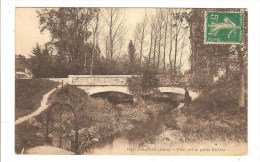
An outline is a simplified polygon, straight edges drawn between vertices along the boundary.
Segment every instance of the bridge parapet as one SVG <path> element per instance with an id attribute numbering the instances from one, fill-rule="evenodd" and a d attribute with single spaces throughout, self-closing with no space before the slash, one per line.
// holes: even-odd
<path id="1" fill-rule="evenodd" d="M 71 82 L 70 85 L 93 86 L 126 86 L 127 84 L 127 79 L 132 77 L 132 75 L 91 75 L 69 75 L 69 78 L 71 78 Z"/>
<path id="2" fill-rule="evenodd" d="M 90 75 L 69 75 L 70 85 L 83 86 L 127 86 L 127 79 L 132 77 L 133 75 Z M 161 86 L 177 86 L 184 85 L 187 80 L 185 77 L 181 76 L 174 77 L 170 76 L 158 76 L 159 81 Z"/>
<path id="3" fill-rule="evenodd" d="M 182 75 L 180 76 L 165 76 L 159 75 L 161 76 L 158 76 L 159 81 L 161 86 L 173 86 L 182 87 L 186 85 L 188 81 L 188 78 Z"/>

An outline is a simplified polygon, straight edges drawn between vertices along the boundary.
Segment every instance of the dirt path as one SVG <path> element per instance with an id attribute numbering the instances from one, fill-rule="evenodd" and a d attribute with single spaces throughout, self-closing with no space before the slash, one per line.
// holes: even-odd
<path id="1" fill-rule="evenodd" d="M 38 115 L 42 112 L 49 107 L 48 100 L 48 99 L 50 95 L 51 94 L 57 89 L 55 88 L 53 89 L 47 93 L 43 95 L 43 98 L 42 98 L 40 107 L 35 111 L 32 113 L 26 116 L 24 116 L 20 118 L 19 118 L 15 121 L 15 125 L 19 124 L 29 119 Z M 58 87 L 58 88 L 62 86 L 61 85 L 59 86 Z"/>

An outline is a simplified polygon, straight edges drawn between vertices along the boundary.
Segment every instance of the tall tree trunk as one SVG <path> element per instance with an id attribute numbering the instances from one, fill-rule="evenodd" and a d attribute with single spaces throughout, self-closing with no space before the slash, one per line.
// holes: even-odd
<path id="1" fill-rule="evenodd" d="M 93 45 L 91 55 L 91 60 L 90 71 L 90 75 L 94 74 L 93 73 L 93 69 L 94 59 L 94 54 L 96 50 L 95 51 L 96 43 L 95 45 L 96 41 L 96 34 L 98 26 L 99 16 L 99 14 L 97 14 L 96 17 L 96 25 L 94 30 L 93 31 Z"/>
<path id="2" fill-rule="evenodd" d="M 178 74 L 177 73 L 176 65 L 177 59 L 177 52 L 178 48 L 177 50 L 178 46 L 178 29 L 176 24 L 176 27 L 175 40 L 175 46 L 174 59 L 174 75 Z"/>
<path id="3" fill-rule="evenodd" d="M 161 45 L 161 39 L 162 33 L 161 35 L 162 23 L 162 17 L 161 15 L 159 22 L 160 20 L 159 33 L 159 40 L 158 53 L 158 64 L 157 65 L 159 69 L 160 63 L 160 59 Z M 160 14 L 161 14 L 161 13 L 160 12 Z"/>
<path id="4" fill-rule="evenodd" d="M 109 41 L 110 45 L 110 59 L 114 58 L 113 57 L 113 39 L 112 35 L 113 21 L 113 16 L 112 12 L 113 12 L 111 9 L 110 22 L 109 33 L 110 43 Z"/>
<path id="5" fill-rule="evenodd" d="M 87 62 L 87 47 L 86 49 L 87 45 L 87 42 L 83 41 L 85 42 L 85 46 L 84 57 L 84 65 L 83 66 L 84 70 L 84 74 L 87 73 L 87 66 L 86 68 Z"/>
<path id="6" fill-rule="evenodd" d="M 240 94 L 239 103 L 239 107 L 244 108 L 245 106 L 245 86 L 244 88 L 245 81 L 244 74 L 245 73 L 241 72 L 240 85 Z"/>
<path id="7" fill-rule="evenodd" d="M 173 73 L 172 56 L 172 47 L 173 37 L 172 39 L 173 35 L 173 29 L 172 22 L 173 22 L 171 17 L 170 27 L 171 25 L 170 32 L 170 48 L 169 55 L 170 69 L 170 75 L 174 74 Z"/>
<path id="8" fill-rule="evenodd" d="M 84 40 L 85 46 L 84 59 L 84 63 L 83 67 L 84 71 L 83 69 L 84 73 L 87 73 L 87 47 L 86 49 L 87 45 L 87 41 L 86 39 L 85 41 L 86 37 L 85 35 Z M 89 14 L 89 10 L 87 10 L 87 16 Z"/>
<path id="9" fill-rule="evenodd" d="M 150 39 L 150 47 L 148 59 L 148 66 L 150 66 L 151 57 L 152 49 L 152 45 L 153 41 L 152 43 L 153 39 L 153 32 L 151 28 Z"/>
<path id="10" fill-rule="evenodd" d="M 142 56 L 143 48 L 144 36 L 145 32 L 145 28 L 143 25 L 142 32 L 141 41 L 140 54 L 140 68 L 142 64 Z"/>
<path id="11" fill-rule="evenodd" d="M 184 46 L 184 40 L 182 44 L 182 45 L 180 58 L 179 63 L 179 75 L 181 73 L 182 63 L 183 50 Z"/>
<path id="12" fill-rule="evenodd" d="M 194 63 L 195 65 L 194 60 L 194 46 L 193 33 L 193 29 L 194 31 L 192 23 L 189 23 L 190 29 L 190 67 L 191 65 L 190 71 L 192 72 L 190 72 L 192 75 L 193 77 L 194 69 Z"/>
<path id="13" fill-rule="evenodd" d="M 240 71 L 240 88 L 239 103 L 239 107 L 244 108 L 245 106 L 245 84 L 244 69 L 244 65 L 243 56 L 242 52 L 241 47 L 240 45 L 237 45 L 238 57 L 239 57 Z"/>
<path id="14" fill-rule="evenodd" d="M 163 58 L 163 73 L 165 73 L 165 72 L 166 66 L 165 68 L 166 61 L 165 56 L 166 58 L 166 48 L 167 34 L 168 20 L 168 13 L 166 16 L 165 28 L 164 35 L 164 45 L 163 49 L 164 47 Z"/>
<path id="15" fill-rule="evenodd" d="M 155 38 L 154 45 L 153 58 L 153 64 L 155 67 L 156 54 L 156 50 L 157 38 L 158 34 L 156 30 L 155 31 Z"/>
<path id="16" fill-rule="evenodd" d="M 109 44 L 108 40 L 108 36 L 107 35 L 105 44 L 106 46 L 106 50 L 105 48 L 106 55 L 106 59 L 109 59 L 110 57 L 109 46 L 108 42 Z"/>

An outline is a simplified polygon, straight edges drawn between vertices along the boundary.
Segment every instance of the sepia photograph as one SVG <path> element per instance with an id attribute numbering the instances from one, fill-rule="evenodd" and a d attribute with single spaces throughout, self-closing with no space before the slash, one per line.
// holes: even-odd
<path id="1" fill-rule="evenodd" d="M 15 54 L 15 90 L 15 121 L 14 150 L 17 155 L 166 155 L 248 156 L 248 8 L 141 8 L 49 7 L 45 8 L 27 7 L 15 7 Z"/>

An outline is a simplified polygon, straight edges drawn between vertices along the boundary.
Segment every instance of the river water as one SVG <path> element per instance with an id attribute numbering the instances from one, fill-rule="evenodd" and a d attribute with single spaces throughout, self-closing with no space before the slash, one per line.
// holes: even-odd
<path id="1" fill-rule="evenodd" d="M 105 154 L 109 155 L 114 154 L 131 154 L 132 149 L 143 147 L 145 147 L 147 144 L 154 143 L 156 137 L 160 135 L 160 134 L 163 130 L 163 127 L 168 124 L 167 122 L 169 118 L 171 118 L 173 114 L 172 110 L 178 106 L 178 104 L 176 103 L 171 103 L 169 107 L 171 108 L 162 112 L 157 116 L 159 117 L 153 117 L 144 122 L 136 124 L 134 128 L 128 131 L 117 136 L 112 139 L 102 143 L 98 143 L 92 147 L 86 152 L 83 154 L 92 154 L 96 155 L 101 154 Z"/>

